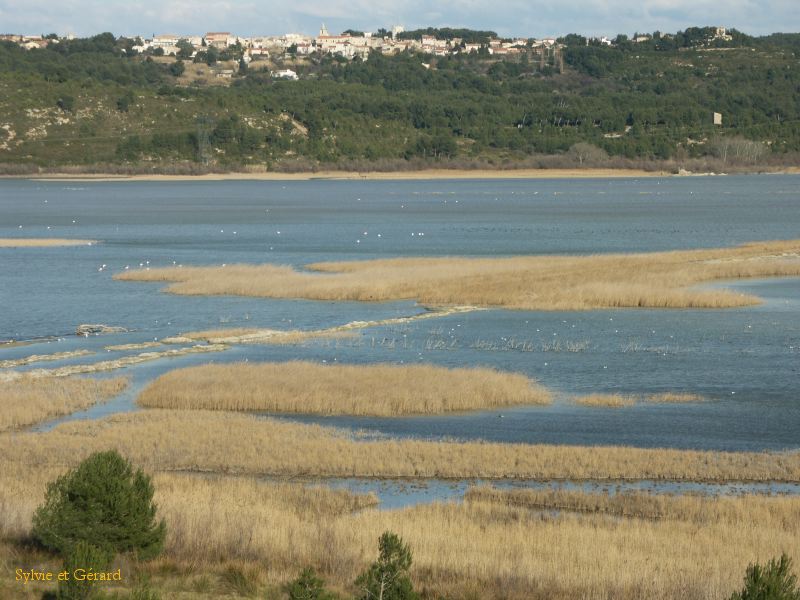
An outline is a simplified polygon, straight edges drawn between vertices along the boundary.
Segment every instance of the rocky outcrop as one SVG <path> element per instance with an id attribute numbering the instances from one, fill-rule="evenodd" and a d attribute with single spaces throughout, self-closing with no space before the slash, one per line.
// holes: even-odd
<path id="1" fill-rule="evenodd" d="M 81 324 L 76 329 L 76 335 L 86 337 L 90 335 L 94 335 L 116 333 L 125 333 L 129 331 L 122 327 L 111 326 L 100 324 Z"/>

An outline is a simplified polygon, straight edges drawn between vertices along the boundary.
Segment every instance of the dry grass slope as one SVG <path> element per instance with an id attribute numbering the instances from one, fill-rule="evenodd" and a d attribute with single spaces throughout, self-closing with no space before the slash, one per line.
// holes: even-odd
<path id="1" fill-rule="evenodd" d="M 332 415 L 336 414 L 389 416 L 411 414 L 431 414 L 519 405 L 539 405 L 551 402 L 551 393 L 522 375 L 483 368 L 468 368 L 450 369 L 428 365 L 324 365 L 302 361 L 279 363 L 261 363 L 209 364 L 171 371 L 151 382 L 138 396 L 140 406 L 155 408 L 282 412 Z"/>
<path id="2" fill-rule="evenodd" d="M 34 378 L 23 376 L 13 381 L 7 382 L 0 381 L 0 431 L 14 429 L 34 424 L 56 416 L 63 415 L 87 408 L 99 402 L 105 401 L 118 394 L 128 385 L 128 380 L 123 378 L 107 379 L 67 378 Z"/>
<path id="3" fill-rule="evenodd" d="M 223 267 L 185 267 L 129 271 L 115 276 L 119 280 L 174 282 L 166 289 L 172 293 L 192 295 L 227 295 L 353 301 L 373 301 L 413 299 L 430 306 L 463 304 L 537 310 L 581 310 L 618 307 L 711 308 L 740 306 L 758 303 L 757 298 L 725 290 L 693 290 L 698 284 L 727 279 L 800 275 L 800 240 L 752 243 L 732 248 L 651 253 L 580 256 L 525 256 L 510 258 L 405 258 L 314 264 L 309 267 L 316 272 L 301 272 L 285 265 L 230 265 Z"/>
<path id="4" fill-rule="evenodd" d="M 115 415 L 100 420 L 64 423 L 46 433 L 18 433 L 12 439 L 0 433 L 0 463 L 71 466 L 95 451 L 115 448 L 139 464 L 154 470 L 176 470 L 285 476 L 461 478 L 598 479 L 638 479 L 726 481 L 777 481 L 800 482 L 800 452 L 772 453 L 734 453 L 617 447 L 587 447 L 407 440 L 361 440 L 344 431 L 234 413 L 162 409 Z"/>
<path id="5" fill-rule="evenodd" d="M 416 586 L 434 597 L 522 600 L 563 600 L 576 598 L 724 600 L 739 586 L 747 563 L 766 560 L 781 552 L 800 556 L 800 497 L 753 497 L 731 498 L 652 497 L 642 494 L 619 496 L 557 492 L 504 492 L 485 488 L 469 492 L 464 503 L 422 505 L 408 509 L 383 512 L 369 509 L 375 499 L 322 488 L 305 489 L 297 485 L 271 484 L 238 478 L 156 473 L 154 481 L 159 512 L 167 522 L 166 556 L 143 568 L 149 571 L 156 586 L 172 591 L 169 597 L 209 598 L 231 593 L 223 574 L 233 568 L 247 575 L 257 588 L 293 579 L 304 565 L 312 565 L 336 588 L 352 596 L 352 580 L 374 559 L 376 538 L 386 529 L 399 533 L 411 546 L 415 555 L 411 574 Z M 16 470 L 0 466 L 0 535 L 6 539 L 22 538 L 29 532 L 31 514 L 43 497 L 44 483 L 58 472 L 32 469 Z M 11 547 L 0 558 L 10 564 L 19 560 Z M 199 573 L 205 577 L 204 592 L 196 592 Z M 0 591 L 9 587 L 7 576 L 0 581 Z"/>

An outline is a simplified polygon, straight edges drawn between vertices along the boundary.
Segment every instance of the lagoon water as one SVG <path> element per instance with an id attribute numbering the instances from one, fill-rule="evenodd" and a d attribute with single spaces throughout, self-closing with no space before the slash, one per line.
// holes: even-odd
<path id="1" fill-rule="evenodd" d="M 112 182 L 0 181 L 0 237 L 69 237 L 99 240 L 98 245 L 60 248 L 0 249 L 0 340 L 40 340 L 28 345 L 0 346 L 0 360 L 80 349 L 95 351 L 94 355 L 31 365 L 20 370 L 91 362 L 138 352 L 104 350 L 107 345 L 149 341 L 186 331 L 223 327 L 320 328 L 348 322 L 418 314 L 425 309 L 409 302 L 363 304 L 226 297 L 183 297 L 161 293 L 159 284 L 112 281 L 112 275 L 128 267 L 272 262 L 300 266 L 319 261 L 401 256 L 553 254 L 625 252 L 727 246 L 749 241 L 800 238 L 800 179 L 793 176 L 729 176 L 725 177 L 579 180 L 215 182 Z M 68 418 L 93 418 L 116 411 L 135 410 L 134 393 L 150 379 L 173 368 L 211 361 L 306 359 L 333 362 L 429 362 L 446 366 L 488 366 L 525 373 L 559 393 L 553 406 L 441 416 L 384 419 L 300 417 L 296 419 L 371 431 L 376 435 L 547 443 L 746 450 L 800 449 L 800 279 L 724 282 L 765 300 L 755 307 L 719 310 L 612 310 L 577 312 L 482 311 L 364 330 L 354 339 L 312 341 L 296 346 L 239 346 L 224 352 L 158 360 L 122 370 L 133 378 L 134 388 L 118 399 Z M 567 401 L 570 395 L 593 392 L 647 393 L 682 390 L 707 396 L 709 402 L 685 405 L 641 405 L 619 409 L 578 407 Z M 128 333 L 78 339 L 73 332 L 80 323 L 101 323 L 128 328 Z"/>

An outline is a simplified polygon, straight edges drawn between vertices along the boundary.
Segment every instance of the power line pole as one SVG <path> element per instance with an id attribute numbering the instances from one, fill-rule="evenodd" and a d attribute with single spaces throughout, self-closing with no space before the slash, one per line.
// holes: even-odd
<path id="1" fill-rule="evenodd" d="M 196 121 L 197 133 L 197 155 L 198 161 L 207 166 L 211 158 L 210 147 L 210 131 L 213 124 L 213 119 L 205 114 L 197 117 Z"/>

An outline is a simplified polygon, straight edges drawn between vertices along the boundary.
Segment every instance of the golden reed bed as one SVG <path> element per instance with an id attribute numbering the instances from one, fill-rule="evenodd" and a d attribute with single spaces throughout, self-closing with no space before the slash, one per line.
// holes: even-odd
<path id="1" fill-rule="evenodd" d="M 635 479 L 725 481 L 777 481 L 800 482 L 800 453 L 720 452 L 618 447 L 587 447 L 467 442 L 439 442 L 408 439 L 370 440 L 340 430 L 242 414 L 213 411 L 151 409 L 132 413 L 113 415 L 99 420 L 64 423 L 46 433 L 18 433 L 12 440 L 0 433 L 0 464 L 23 464 L 32 461 L 40 465 L 71 466 L 95 451 L 115 448 L 139 464 L 154 470 L 176 470 L 282 476 L 365 477 L 587 479 Z"/>
<path id="2" fill-rule="evenodd" d="M 209 364 L 170 371 L 151 382 L 138 396 L 140 406 L 155 408 L 282 412 L 332 415 L 337 414 L 390 416 L 412 414 L 431 414 L 519 405 L 538 405 L 551 403 L 551 393 L 523 375 L 486 368 L 465 368 L 451 369 L 429 365 L 325 365 L 303 361 L 260 363 Z"/>
<path id="3" fill-rule="evenodd" d="M 94 240 L 54 238 L 0 238 L 0 248 L 18 248 L 41 247 L 77 246 L 92 245 L 98 243 Z"/>
<path id="4" fill-rule="evenodd" d="M 18 428 L 41 422 L 53 417 L 64 415 L 87 408 L 97 403 L 105 401 L 122 392 L 128 385 L 127 378 L 101 379 L 77 378 L 37 378 L 24 375 L 12 381 L 0 381 L 0 431 Z"/>
<path id="5" fill-rule="evenodd" d="M 410 545 L 415 556 L 411 574 L 417 589 L 424 589 L 428 596 L 459 599 L 564 600 L 577 598 L 723 600 L 739 587 L 746 566 L 784 552 L 800 557 L 800 498 L 749 496 L 737 498 L 656 497 L 643 494 L 608 495 L 557 491 L 499 491 L 486 487 L 468 492 L 464 503 L 434 504 L 384 512 L 372 509 L 375 498 L 322 488 L 308 489 L 296 484 L 272 484 L 244 478 L 157 473 L 154 478 L 159 515 L 166 519 L 168 536 L 164 556 L 151 563 L 137 566 L 166 597 L 197 599 L 232 594 L 230 573 L 241 573 L 250 584 L 253 596 L 269 596 L 306 566 L 313 566 L 333 588 L 351 598 L 354 578 L 376 557 L 376 539 L 385 530 L 397 531 Z M 58 558 L 33 554 L 15 541 L 29 534 L 31 515 L 44 496 L 45 482 L 59 472 L 42 468 L 18 470 L 2 464 L 0 476 L 0 562 L 59 566 Z M 1 577 L 0 592 L 17 592 L 12 577 Z M 137 565 L 125 563 L 123 572 L 132 573 Z"/>
<path id="6" fill-rule="evenodd" d="M 270 264 L 167 268 L 129 271 L 115 275 L 118 280 L 174 282 L 166 288 L 171 293 L 193 295 L 230 295 L 351 301 L 372 301 L 414 299 L 426 305 L 474 305 L 536 310 L 580 310 L 617 307 L 715 308 L 749 305 L 759 302 L 756 298 L 726 290 L 697 290 L 692 286 L 727 279 L 800 275 L 800 240 L 752 243 L 732 248 L 651 253 L 580 256 L 524 256 L 509 258 L 406 258 L 312 264 L 308 267 L 314 272 L 300 272 L 290 267 Z"/>
<path id="7" fill-rule="evenodd" d="M 705 402 L 706 398 L 697 394 L 682 392 L 665 392 L 640 396 L 633 394 L 597 393 L 576 396 L 572 398 L 572 402 L 579 405 L 590 407 L 597 407 L 620 408 L 633 406 L 642 401 L 650 403 L 667 404 L 683 404 Z"/>

